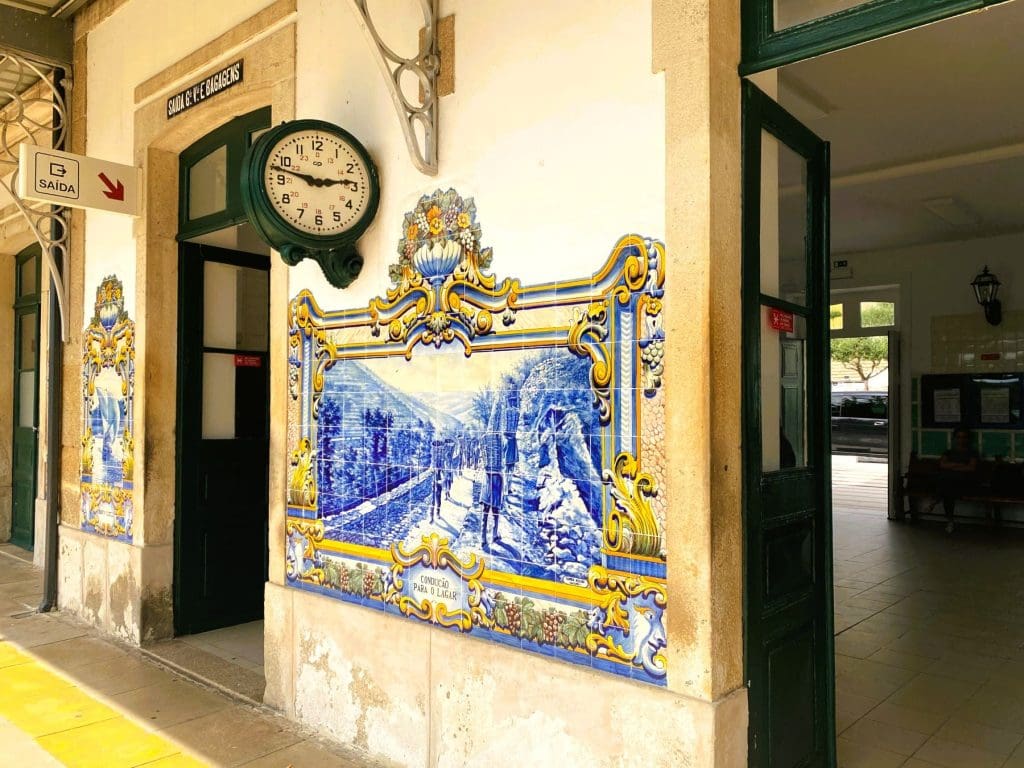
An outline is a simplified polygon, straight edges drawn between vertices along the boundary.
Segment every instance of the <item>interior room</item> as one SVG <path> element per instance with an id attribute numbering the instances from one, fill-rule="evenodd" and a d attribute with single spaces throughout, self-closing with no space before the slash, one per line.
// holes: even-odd
<path id="1" fill-rule="evenodd" d="M 795 117 L 831 144 L 831 279 L 835 666 L 838 757 L 840 766 L 1024 766 L 1024 511 L 1023 452 L 1020 394 L 1024 355 L 1024 102 L 1019 95 L 1024 66 L 1024 3 L 1017 0 L 776 70 L 778 99 Z M 782 166 L 779 185 L 780 217 L 802 216 L 802 197 Z M 966 446 L 973 478 L 950 490 L 940 470 Z M 961 425 L 971 429 L 959 446 L 952 432 Z M 803 247 L 782 237 L 782 250 Z M 953 498 L 951 519 L 943 499 Z"/>

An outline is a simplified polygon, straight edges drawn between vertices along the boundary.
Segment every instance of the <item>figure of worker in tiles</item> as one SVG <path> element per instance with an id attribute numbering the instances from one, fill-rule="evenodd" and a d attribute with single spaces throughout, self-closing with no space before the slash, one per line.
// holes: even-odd
<path id="1" fill-rule="evenodd" d="M 516 433 L 519 415 L 519 393 L 517 388 L 511 386 L 496 397 L 488 430 L 484 436 L 484 476 L 481 500 L 483 509 L 482 520 L 482 547 L 487 548 L 487 537 L 488 519 L 492 520 L 493 543 L 501 543 L 501 536 L 499 530 L 499 513 L 503 503 L 507 484 L 511 477 L 518 459 Z"/>
<path id="2" fill-rule="evenodd" d="M 431 463 L 431 473 L 432 493 L 430 513 L 430 523 L 435 522 L 435 515 L 439 518 L 443 490 L 445 485 L 446 467 L 446 459 L 443 441 L 435 438 L 432 442 Z"/>
<path id="3" fill-rule="evenodd" d="M 457 441 L 452 437 L 446 437 L 444 440 L 442 461 L 444 470 L 442 480 L 444 497 L 448 502 L 452 501 L 451 492 L 456 472 L 461 464 L 461 459 Z"/>

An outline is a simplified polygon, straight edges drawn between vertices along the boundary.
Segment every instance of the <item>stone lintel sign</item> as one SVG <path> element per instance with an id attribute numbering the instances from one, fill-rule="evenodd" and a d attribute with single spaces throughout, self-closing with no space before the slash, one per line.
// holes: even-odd
<path id="1" fill-rule="evenodd" d="M 242 82 L 244 78 L 244 60 L 238 60 L 226 66 L 200 81 L 169 97 L 167 101 L 167 118 L 171 119 L 210 98 Z"/>

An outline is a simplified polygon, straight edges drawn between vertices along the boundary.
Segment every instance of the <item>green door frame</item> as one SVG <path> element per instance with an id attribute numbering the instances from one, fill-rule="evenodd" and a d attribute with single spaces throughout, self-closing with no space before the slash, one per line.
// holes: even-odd
<path id="1" fill-rule="evenodd" d="M 743 82 L 742 267 L 744 530 L 744 647 L 749 713 L 749 765 L 761 767 L 830 766 L 835 764 L 834 684 L 830 478 L 830 435 L 828 303 L 828 241 L 829 146 L 749 82 Z M 761 146 L 765 131 L 805 160 L 807 173 L 805 306 L 761 293 Z M 761 357 L 762 314 L 768 307 L 788 312 L 806 324 L 806 465 L 763 472 L 762 384 Z M 801 744 L 797 708 L 809 700 L 812 733 Z"/>
<path id="2" fill-rule="evenodd" d="M 30 551 L 34 545 L 34 503 L 37 487 L 38 444 L 39 364 L 41 298 L 40 286 L 41 274 L 41 248 L 34 243 L 15 257 L 14 347 L 12 417 L 13 432 L 12 461 L 12 499 L 11 542 Z M 35 315 L 34 332 L 36 355 L 31 428 L 19 426 L 21 395 L 19 378 L 22 363 L 21 336 L 22 325 L 30 315 Z M 34 280 L 35 290 L 29 293 L 24 293 L 22 266 L 30 260 L 34 260 L 35 266 Z M 20 482 L 17 467 L 19 454 L 27 450 L 30 455 L 30 471 L 21 473 Z M 19 510 L 18 497 L 29 508 Z"/>
<path id="3" fill-rule="evenodd" d="M 776 31 L 774 21 L 774 0 L 741 0 L 741 27 L 742 55 L 739 71 L 742 76 L 806 59 L 961 14 L 1004 2 L 1009 0 L 866 0 L 857 6 Z"/>
<path id="4" fill-rule="evenodd" d="M 177 240 L 183 241 L 247 221 L 241 198 L 241 170 L 245 153 L 257 136 L 270 127 L 271 107 L 265 107 L 235 118 L 207 134 L 181 153 L 179 159 L 179 229 Z M 193 219 L 189 215 L 191 170 L 196 164 L 221 147 L 226 147 L 226 198 L 223 210 Z"/>

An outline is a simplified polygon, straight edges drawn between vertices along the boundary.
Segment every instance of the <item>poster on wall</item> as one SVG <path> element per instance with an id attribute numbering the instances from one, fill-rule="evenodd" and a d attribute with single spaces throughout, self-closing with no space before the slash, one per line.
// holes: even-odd
<path id="1" fill-rule="evenodd" d="M 1006 424 L 1011 420 L 1010 407 L 1010 387 L 991 387 L 983 388 L 980 392 L 980 421 L 985 424 Z"/>
<path id="2" fill-rule="evenodd" d="M 666 575 L 664 465 L 664 334 L 661 323 L 665 260 L 662 243 L 634 235 L 624 236 L 593 275 L 531 287 L 491 273 L 492 249 L 483 246 L 474 202 L 451 189 L 427 195 L 406 215 L 388 290 L 362 307 L 325 311 L 308 290 L 299 293 L 290 304 L 290 445 L 286 569 L 290 585 L 401 616 L 657 685 L 666 683 Z"/>
<path id="3" fill-rule="evenodd" d="M 960 389 L 956 388 L 936 389 L 933 394 L 934 402 L 934 421 L 941 424 L 958 424 L 961 420 L 961 406 Z"/>

